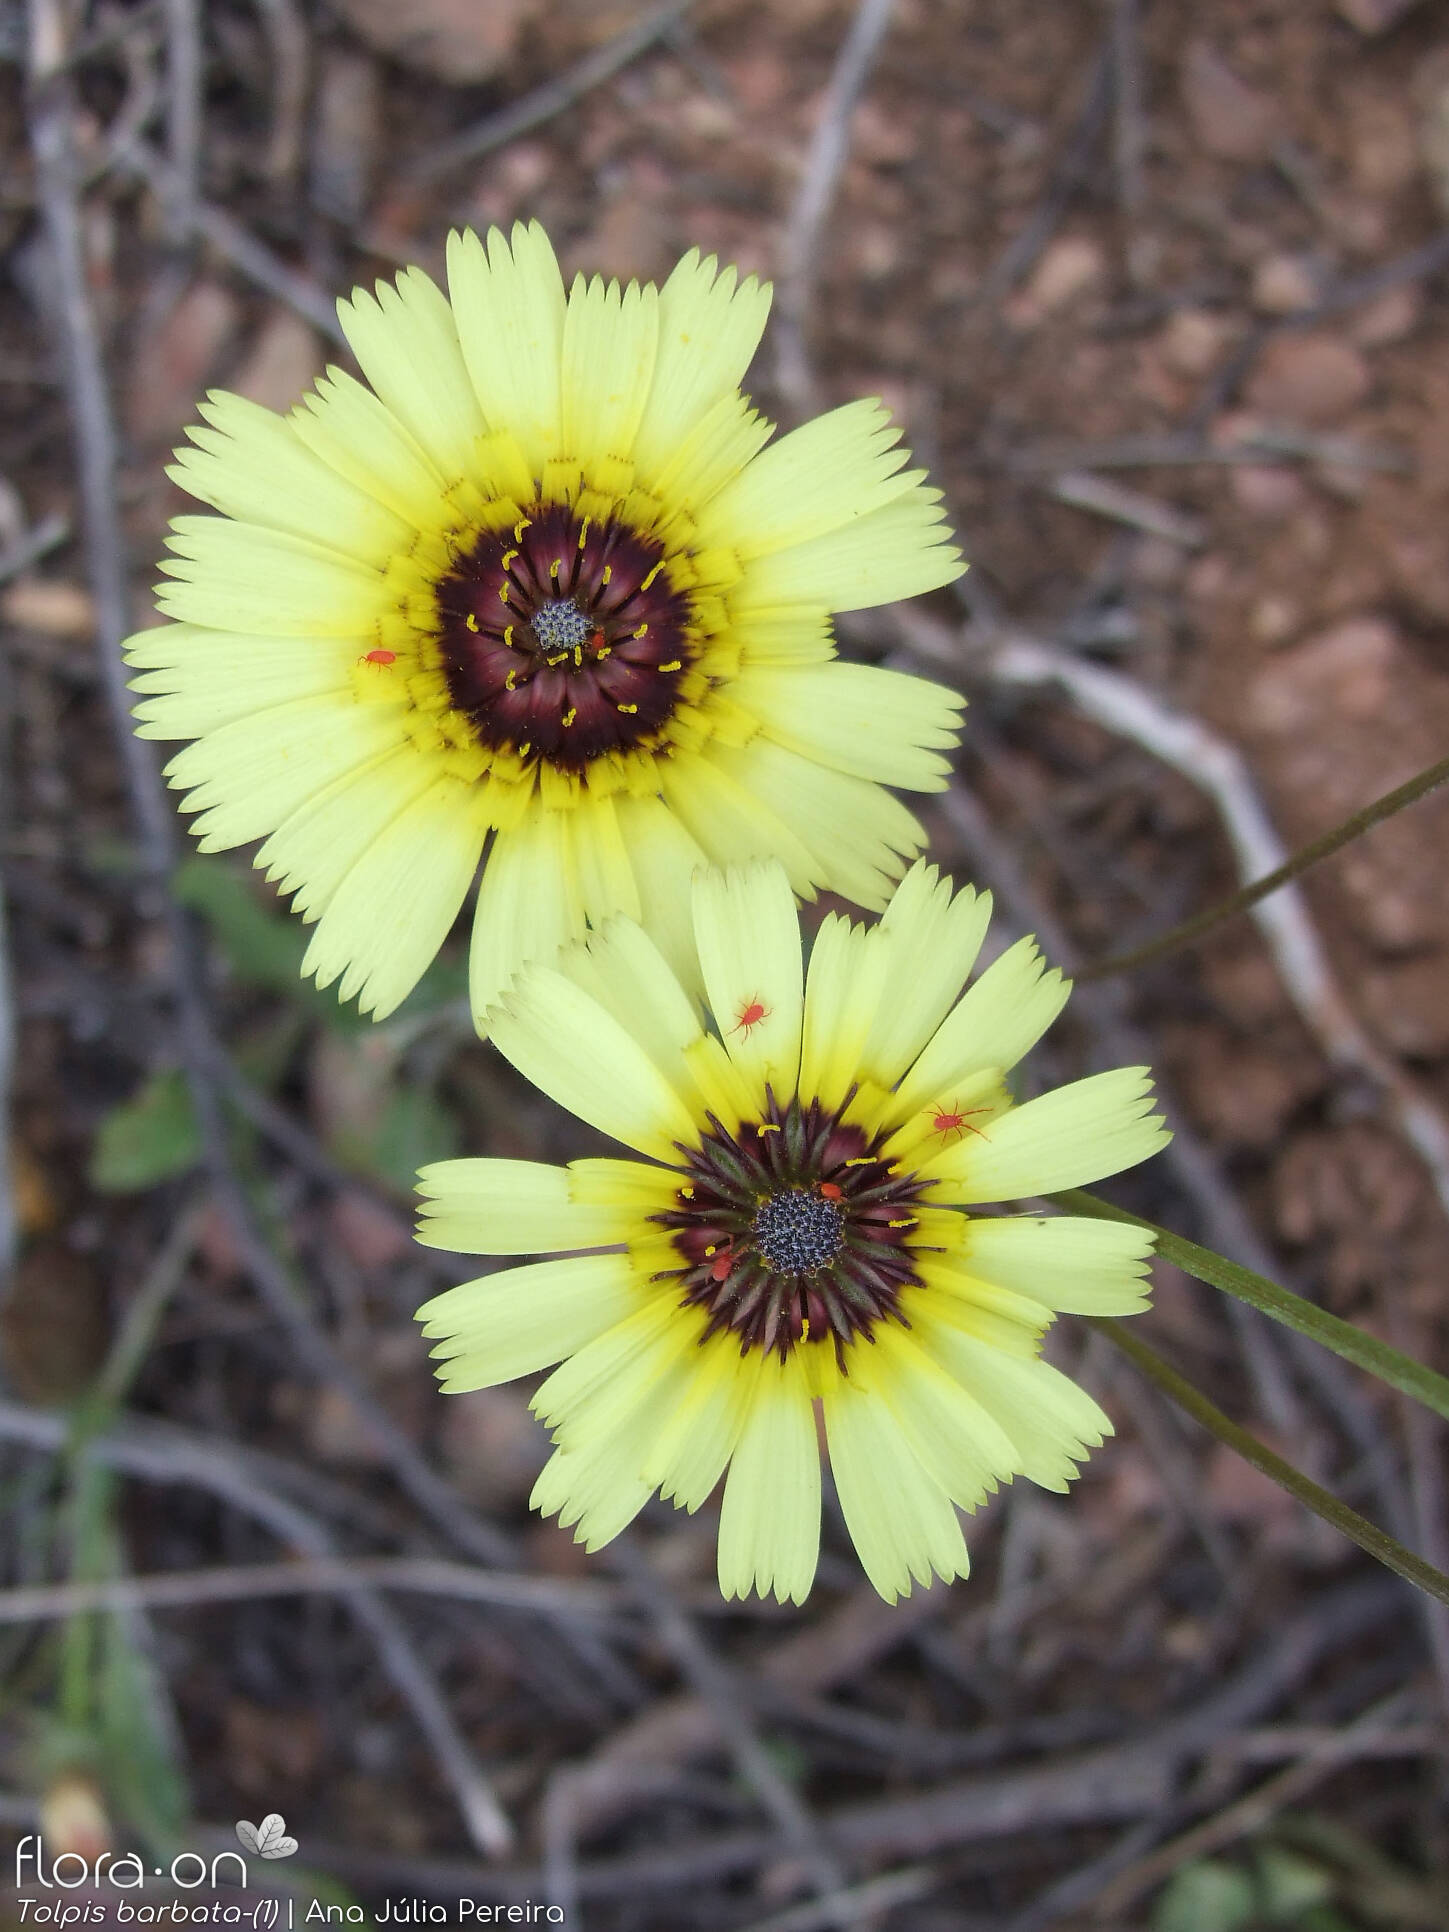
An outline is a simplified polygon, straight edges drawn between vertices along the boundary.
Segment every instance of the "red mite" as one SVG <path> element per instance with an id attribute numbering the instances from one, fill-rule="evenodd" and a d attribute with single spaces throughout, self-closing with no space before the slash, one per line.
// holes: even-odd
<path id="1" fill-rule="evenodd" d="M 359 662 L 382 667 L 389 666 L 395 662 L 397 654 L 392 651 L 380 648 L 376 648 L 366 652 Z"/>
<path id="2" fill-rule="evenodd" d="M 831 1183 L 822 1183 L 819 1188 L 820 1194 L 825 1198 L 832 1201 L 839 1201 L 842 1197 L 842 1190 L 838 1185 Z"/>
<path id="3" fill-rule="evenodd" d="M 710 1272 L 712 1280 L 723 1281 L 728 1274 L 733 1263 L 733 1257 L 730 1251 L 726 1246 L 713 1260 Z"/>
<path id="4" fill-rule="evenodd" d="M 747 1033 L 763 1020 L 770 1016 L 771 1009 L 767 1008 L 757 997 L 743 1003 L 735 1027 L 730 1031 Z"/>
<path id="5" fill-rule="evenodd" d="M 938 1110 L 933 1113 L 932 1129 L 946 1137 L 953 1133 L 959 1138 L 965 1131 L 983 1138 L 987 1137 L 981 1131 L 969 1125 L 966 1113 Z M 984 1109 L 967 1110 L 973 1113 L 988 1111 Z"/>

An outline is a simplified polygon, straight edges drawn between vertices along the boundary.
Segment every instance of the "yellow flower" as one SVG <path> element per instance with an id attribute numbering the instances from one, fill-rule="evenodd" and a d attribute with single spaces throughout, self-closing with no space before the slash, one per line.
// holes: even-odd
<path id="1" fill-rule="evenodd" d="M 877 402 L 841 407 L 778 440 L 738 388 L 765 326 L 769 291 L 690 252 L 659 289 L 577 278 L 568 294 L 543 229 L 519 224 L 511 236 L 453 233 L 447 248 L 449 296 L 416 268 L 340 304 L 341 322 L 370 388 L 334 368 L 287 418 L 214 392 L 170 475 L 222 516 L 176 518 L 158 604 L 176 623 L 129 640 L 144 735 L 193 741 L 167 767 L 206 851 L 264 839 L 256 861 L 316 926 L 303 969 L 381 1018 L 407 996 L 457 917 L 491 833 L 472 934 L 471 997 L 479 1021 L 525 960 L 543 958 L 616 912 L 641 920 L 677 962 L 687 949 L 687 882 L 699 863 L 778 858 L 800 896 L 825 888 L 877 909 L 924 835 L 885 784 L 926 791 L 944 786 L 962 701 L 931 682 L 835 659 L 829 616 L 944 586 L 963 570 L 938 506 Z"/>
<path id="2" fill-rule="evenodd" d="M 582 1159 L 565 1168 L 508 1160 L 451 1160 L 424 1170 L 426 1244 L 491 1256 L 600 1249 L 494 1274 L 441 1294 L 420 1310 L 447 1392 L 487 1387 L 558 1364 L 533 1400 L 558 1445 L 531 1499 L 593 1549 L 617 1535 L 655 1490 L 697 1510 L 728 1467 L 718 1535 L 721 1590 L 804 1600 L 817 1566 L 821 1480 L 813 1404 L 820 1402 L 840 1506 L 871 1582 L 890 1601 L 919 1581 L 968 1573 L 958 1515 L 1017 1474 L 1061 1490 L 1111 1424 L 1093 1399 L 1040 1357 L 1041 1338 L 1058 1311 L 1120 1316 L 1145 1306 L 1148 1237 L 1132 1226 L 1088 1219 L 976 1215 L 975 1208 L 1087 1183 L 1147 1157 L 1168 1139 L 1142 1067 L 1099 1074 L 1016 1105 L 1003 1078 L 1061 1011 L 1069 987 L 1026 939 L 1007 950 L 960 996 L 988 925 L 989 899 L 914 865 L 873 930 L 832 914 L 820 928 L 805 977 L 795 902 L 775 864 L 701 873 L 692 888 L 697 977 L 683 986 L 646 934 L 622 918 L 521 980 L 492 1019 L 495 1044 L 541 1091 L 648 1160 Z"/>

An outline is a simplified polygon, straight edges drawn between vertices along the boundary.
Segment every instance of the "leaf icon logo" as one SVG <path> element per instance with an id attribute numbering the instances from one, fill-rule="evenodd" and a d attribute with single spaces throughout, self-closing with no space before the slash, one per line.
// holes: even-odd
<path id="1" fill-rule="evenodd" d="M 238 1821 L 235 1826 L 236 1836 L 246 1849 L 266 1859 L 277 1859 L 292 1856 L 298 1849 L 298 1840 L 287 1835 L 282 1814 L 270 1813 L 257 1826 L 246 1820 Z"/>

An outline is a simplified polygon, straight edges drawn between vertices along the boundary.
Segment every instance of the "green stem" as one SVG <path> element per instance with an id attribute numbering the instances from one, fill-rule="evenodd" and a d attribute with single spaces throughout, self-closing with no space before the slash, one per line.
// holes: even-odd
<path id="1" fill-rule="evenodd" d="M 1449 1420 L 1449 1379 L 1376 1337 L 1248 1269 L 1083 1190 L 1067 1190 L 1048 1197 L 1068 1212 L 1134 1224 L 1152 1230 L 1157 1253 L 1189 1274 L 1253 1306 L 1284 1325 L 1293 1328 Z"/>
<path id="2" fill-rule="evenodd" d="M 1272 872 L 1139 947 L 1087 965 L 1073 975 L 1078 983 L 1086 983 L 1142 967 L 1189 945 L 1207 931 L 1241 913 L 1388 818 L 1449 780 L 1449 758 L 1445 758 L 1376 800 L 1333 829 L 1300 848 Z"/>
<path id="3" fill-rule="evenodd" d="M 1218 1439 L 1385 1566 L 1426 1593 L 1449 1605 L 1449 1578 L 1302 1473 L 1218 1409 L 1198 1389 L 1136 1335 L 1130 1326 L 1102 1318 L 1087 1319 L 1170 1399 Z"/>

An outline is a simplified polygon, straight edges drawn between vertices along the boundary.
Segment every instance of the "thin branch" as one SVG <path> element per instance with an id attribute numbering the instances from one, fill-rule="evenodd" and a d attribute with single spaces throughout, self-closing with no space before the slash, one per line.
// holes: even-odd
<path id="1" fill-rule="evenodd" d="M 1449 1419 L 1449 1380 L 1413 1357 L 1261 1275 L 1084 1190 L 1072 1188 L 1045 1197 L 1067 1211 L 1152 1229 L 1155 1252 L 1194 1277 L 1244 1302 L 1322 1345 L 1445 1419 Z"/>
<path id="2" fill-rule="evenodd" d="M 1084 983 L 1135 970 L 1187 947 L 1210 930 L 1235 917 L 1381 823 L 1449 781 L 1449 756 L 1355 813 L 1333 829 L 1303 846 L 1272 872 L 1139 947 L 1087 965 L 1076 972 L 1077 982 Z"/>
<path id="3" fill-rule="evenodd" d="M 350 1595 L 361 1585 L 504 1607 L 594 1618 L 616 1615 L 631 1606 L 628 1594 L 604 1584 L 568 1581 L 481 1569 L 473 1565 L 419 1557 L 315 1557 L 302 1560 L 209 1567 L 186 1571 L 22 1587 L 0 1592 L 0 1626 L 49 1621 L 84 1613 L 177 1608 L 317 1593 Z"/>
<path id="4" fill-rule="evenodd" d="M 848 151 L 851 119 L 891 20 L 896 0 L 860 0 L 850 30 L 842 45 L 825 95 L 797 192 L 786 219 L 780 245 L 781 268 L 775 304 L 774 325 L 777 386 L 802 415 L 815 406 L 818 388 L 806 348 L 806 332 L 816 281 L 822 237 Z"/>
<path id="5" fill-rule="evenodd" d="M 1042 640 L 999 625 L 979 625 L 955 634 L 917 610 L 896 606 L 892 618 L 901 637 L 918 656 L 959 679 L 967 665 L 1004 686 L 1063 689 L 1083 713 L 1149 751 L 1212 796 L 1238 860 L 1240 875 L 1250 881 L 1278 870 L 1288 859 L 1239 751 L 1193 716 L 1176 710 L 1134 679 L 1076 658 Z M 1419 1155 L 1442 1207 L 1449 1214 L 1449 1128 L 1441 1111 L 1366 1034 L 1339 989 L 1302 896 L 1291 882 L 1250 908 L 1291 1000 L 1333 1065 L 1359 1073 L 1379 1089 L 1398 1128 Z"/>
<path id="6" fill-rule="evenodd" d="M 1393 1572 L 1434 1598 L 1449 1605 L 1449 1577 L 1347 1506 L 1237 1424 L 1151 1348 L 1128 1325 L 1089 1316 L 1090 1325 L 1100 1332 L 1167 1396 L 1219 1440 Z"/>
<path id="7" fill-rule="evenodd" d="M 430 149 L 400 171 L 400 180 L 413 186 L 429 183 L 455 168 L 495 150 L 559 114 L 635 60 L 689 13 L 698 0 L 667 0 L 665 4 L 517 102 Z"/>
<path id="8" fill-rule="evenodd" d="M 62 12 L 58 0 L 31 0 L 30 128 L 38 196 L 55 267 L 61 343 L 74 414 L 75 450 L 102 674 L 148 879 L 165 888 L 174 864 L 175 830 L 149 745 L 134 734 L 121 647 L 130 618 L 126 561 L 116 501 L 117 444 L 101 350 L 84 267 Z M 476 1523 L 469 1511 L 374 1402 L 303 1313 L 284 1270 L 255 1226 L 243 1189 L 232 1167 L 225 1125 L 210 1072 L 210 1029 L 189 926 L 168 890 L 166 912 L 183 1052 L 213 1191 L 257 1287 L 315 1374 L 339 1383 L 385 1447 L 400 1479 L 422 1507 L 456 1534 Z M 474 1841 L 492 1856 L 510 1846 L 513 1831 L 401 1627 L 375 1594 L 353 1591 L 354 1612 L 371 1627 L 452 1783 Z M 487 1561 L 497 1540 L 478 1523 L 473 1538 Z"/>

